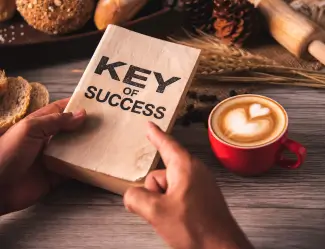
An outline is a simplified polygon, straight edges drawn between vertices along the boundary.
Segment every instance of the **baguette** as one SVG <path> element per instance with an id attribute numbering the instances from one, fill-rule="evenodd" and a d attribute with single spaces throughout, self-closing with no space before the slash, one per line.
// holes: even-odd
<path id="1" fill-rule="evenodd" d="M 97 4 L 94 16 L 94 21 L 97 29 L 102 30 L 106 29 L 109 24 L 113 24 L 120 25 L 132 19 L 144 6 L 149 0 L 100 0 Z"/>

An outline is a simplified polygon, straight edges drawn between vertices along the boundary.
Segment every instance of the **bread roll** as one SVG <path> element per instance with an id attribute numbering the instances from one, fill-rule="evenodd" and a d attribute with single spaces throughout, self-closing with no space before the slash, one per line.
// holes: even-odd
<path id="1" fill-rule="evenodd" d="M 83 27 L 92 16 L 95 5 L 94 0 L 71 0 L 67 1 L 61 0 L 16 0 L 17 8 L 20 13 L 28 24 L 37 29 L 43 32 L 50 34 L 65 34 L 79 29 Z"/>
<path id="2" fill-rule="evenodd" d="M 15 0 L 0 0 L 0 22 L 5 21 L 11 19 L 14 15 L 16 11 L 16 7 Z"/>
<path id="3" fill-rule="evenodd" d="M 133 18 L 139 11 L 149 0 L 100 0 L 97 5 L 95 12 L 94 19 L 96 26 L 99 30 L 105 29 L 109 24 L 113 24 L 120 25 Z"/>

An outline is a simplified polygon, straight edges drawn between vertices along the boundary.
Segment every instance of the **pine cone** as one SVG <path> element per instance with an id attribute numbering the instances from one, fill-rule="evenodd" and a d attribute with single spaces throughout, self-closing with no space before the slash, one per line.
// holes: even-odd
<path id="1" fill-rule="evenodd" d="M 225 42 L 225 43 L 230 44 L 243 45 L 244 42 L 248 40 L 248 39 L 258 26 L 258 13 L 256 8 L 249 1 L 245 0 L 214 0 L 214 16 L 216 17 L 216 21 L 214 23 L 215 32 L 217 37 Z"/>
<path id="2" fill-rule="evenodd" d="M 183 6 L 184 10 L 187 15 L 187 19 L 189 23 L 194 30 L 200 30 L 204 32 L 209 33 L 213 32 L 213 24 L 215 19 L 213 15 L 213 0 L 183 0 Z"/>

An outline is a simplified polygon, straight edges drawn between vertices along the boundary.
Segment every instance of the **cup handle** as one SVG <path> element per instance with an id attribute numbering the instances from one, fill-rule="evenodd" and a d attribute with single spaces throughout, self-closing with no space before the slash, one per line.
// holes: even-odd
<path id="1" fill-rule="evenodd" d="M 282 151 L 279 158 L 277 162 L 279 165 L 279 166 L 290 169 L 295 169 L 301 166 L 301 164 L 305 161 L 306 153 L 306 148 L 297 142 L 290 139 L 286 139 L 283 144 L 284 149 L 286 149 L 295 154 L 296 154 L 297 158 L 297 160 L 287 159 L 282 153 L 284 152 Z"/>

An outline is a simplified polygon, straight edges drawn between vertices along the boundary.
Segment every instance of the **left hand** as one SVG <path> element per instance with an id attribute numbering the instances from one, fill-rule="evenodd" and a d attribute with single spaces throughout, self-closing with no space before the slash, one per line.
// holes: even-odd
<path id="1" fill-rule="evenodd" d="M 53 103 L 31 114 L 19 122 L 6 132 L 0 139 L 0 215 L 24 209 L 32 205 L 48 192 L 60 182 L 60 176 L 48 171 L 41 162 L 41 153 L 49 138 L 60 131 L 69 131 L 77 129 L 84 121 L 86 116 L 85 109 L 75 113 L 62 113 L 68 102 L 68 98 Z"/>

